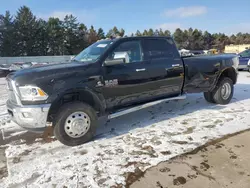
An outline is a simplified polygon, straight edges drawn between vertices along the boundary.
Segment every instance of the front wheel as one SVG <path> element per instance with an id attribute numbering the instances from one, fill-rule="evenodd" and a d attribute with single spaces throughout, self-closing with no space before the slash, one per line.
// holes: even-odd
<path id="1" fill-rule="evenodd" d="M 213 93 L 211 92 L 204 92 L 204 98 L 205 98 L 207 102 L 211 103 L 215 103 L 214 99 L 213 98 Z"/>
<path id="2" fill-rule="evenodd" d="M 95 110 L 90 106 L 86 104 L 79 101 L 79 102 L 66 103 L 59 109 L 54 122 L 54 134 L 57 139 L 62 143 L 65 145 L 70 146 L 75 146 L 80 145 L 89 141 L 92 139 L 95 133 L 97 124 L 97 116 Z"/>
<path id="3" fill-rule="evenodd" d="M 226 77 L 223 77 L 219 82 L 213 93 L 213 98 L 215 102 L 215 103 L 224 105 L 229 103 L 231 100 L 233 96 L 234 91 L 234 87 L 233 82 L 230 78 Z"/>

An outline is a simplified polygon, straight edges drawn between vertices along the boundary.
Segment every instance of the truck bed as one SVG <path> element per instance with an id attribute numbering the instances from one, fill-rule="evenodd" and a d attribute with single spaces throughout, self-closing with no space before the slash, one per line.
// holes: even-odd
<path id="1" fill-rule="evenodd" d="M 183 90 L 184 93 L 191 93 L 202 92 L 211 90 L 220 74 L 222 69 L 230 68 L 235 67 L 236 70 L 238 66 L 238 57 L 234 55 L 223 54 L 221 55 L 208 55 L 192 57 L 183 57 L 185 76 Z"/>

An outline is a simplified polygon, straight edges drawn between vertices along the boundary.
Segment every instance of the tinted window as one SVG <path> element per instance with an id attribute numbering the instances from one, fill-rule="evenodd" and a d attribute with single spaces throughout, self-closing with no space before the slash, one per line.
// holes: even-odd
<path id="1" fill-rule="evenodd" d="M 134 40 L 136 41 L 129 41 L 123 42 L 120 44 L 114 49 L 112 53 L 110 53 L 108 59 L 115 59 L 124 58 L 126 63 L 129 63 L 138 62 L 142 60 L 142 54 L 141 45 L 140 41 Z"/>
<path id="2" fill-rule="evenodd" d="M 244 51 L 238 54 L 242 55 L 240 56 L 243 57 L 250 57 L 250 50 L 246 50 Z"/>
<path id="3" fill-rule="evenodd" d="M 172 40 L 164 39 L 146 39 L 144 42 L 144 52 L 145 58 L 150 59 L 163 58 L 170 57 L 174 57 L 174 56 L 176 49 L 174 48 L 174 44 Z"/>

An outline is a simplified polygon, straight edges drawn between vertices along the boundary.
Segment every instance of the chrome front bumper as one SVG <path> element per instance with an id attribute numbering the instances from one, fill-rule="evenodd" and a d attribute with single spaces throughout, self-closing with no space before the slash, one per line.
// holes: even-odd
<path id="1" fill-rule="evenodd" d="M 50 104 L 34 105 L 28 105 L 20 106 L 12 103 L 12 102 L 8 100 L 7 103 L 7 109 L 9 114 L 10 114 L 12 121 L 13 121 L 25 129 L 32 130 L 36 132 L 42 130 L 47 127 L 46 126 L 48 113 L 51 105 Z"/>

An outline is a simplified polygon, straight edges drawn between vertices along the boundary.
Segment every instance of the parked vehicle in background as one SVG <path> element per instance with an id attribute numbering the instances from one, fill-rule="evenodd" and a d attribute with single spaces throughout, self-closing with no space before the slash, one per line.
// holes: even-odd
<path id="1" fill-rule="evenodd" d="M 238 70 L 244 70 L 248 69 L 248 63 L 250 59 L 250 49 L 248 49 L 244 51 L 239 53 L 238 56 L 239 54 L 239 65 Z"/>
<path id="2" fill-rule="evenodd" d="M 16 123 L 25 128 L 32 131 L 42 131 L 46 128 L 48 121 L 53 126 L 54 134 L 59 141 L 66 145 L 73 146 L 85 143 L 91 139 L 95 133 L 99 117 L 106 116 L 110 119 L 150 106 L 166 101 L 180 99 L 184 99 L 186 93 L 196 93 L 203 92 L 205 98 L 208 102 L 225 105 L 231 101 L 234 91 L 234 85 L 237 81 L 237 69 L 239 61 L 238 56 L 230 55 L 199 56 L 182 58 L 179 53 L 172 38 L 168 37 L 126 37 L 117 39 L 99 41 L 85 49 L 73 59 L 71 63 L 51 65 L 26 69 L 12 73 L 7 76 L 7 80 L 9 91 L 9 98 L 7 102 L 7 109 L 12 118 Z"/>
<path id="3" fill-rule="evenodd" d="M 183 57 L 189 57 L 193 55 L 189 52 L 180 52 L 180 56 Z"/>
<path id="4" fill-rule="evenodd" d="M 203 50 L 190 50 L 191 55 L 194 56 L 204 55 L 205 54 Z"/>
<path id="5" fill-rule="evenodd" d="M 31 68 L 33 65 L 38 64 L 35 62 L 19 62 L 11 64 L 10 69 L 9 67 L 10 71 L 15 71 L 23 69 Z"/>
<path id="6" fill-rule="evenodd" d="M 248 65 L 248 70 L 250 73 L 250 60 L 249 58 Z"/>
<path id="7" fill-rule="evenodd" d="M 219 54 L 219 53 L 218 49 L 209 49 L 207 53 L 208 54 L 212 54 L 210 55 L 215 54 Z"/>
<path id="8" fill-rule="evenodd" d="M 10 65 L 8 64 L 0 64 L 0 77 L 4 77 L 8 75 L 10 72 L 9 67 L 10 69 Z"/>

